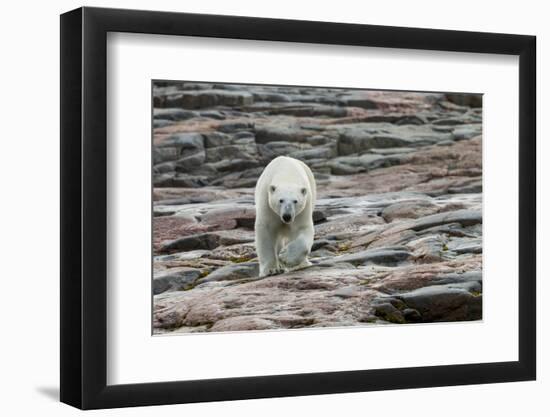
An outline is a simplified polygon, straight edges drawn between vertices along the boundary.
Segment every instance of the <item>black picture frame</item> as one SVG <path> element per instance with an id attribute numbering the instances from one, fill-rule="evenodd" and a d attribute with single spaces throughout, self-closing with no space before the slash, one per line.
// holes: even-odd
<path id="1" fill-rule="evenodd" d="M 532 36 L 273 19 L 96 8 L 85 7 L 61 15 L 61 327 L 61 401 L 79 408 L 88 409 L 307 395 L 532 380 L 536 378 L 536 51 L 536 38 Z M 108 386 L 106 382 L 107 368 L 107 179 L 106 42 L 108 32 L 121 32 L 346 45 L 516 55 L 519 59 L 519 361 L 506 362 L 263 376 Z"/>

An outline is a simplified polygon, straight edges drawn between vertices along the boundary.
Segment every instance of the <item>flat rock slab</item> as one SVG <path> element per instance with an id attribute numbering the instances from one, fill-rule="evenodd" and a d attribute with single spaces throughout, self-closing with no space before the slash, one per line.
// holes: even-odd
<path id="1" fill-rule="evenodd" d="M 198 280 L 199 284 L 206 282 L 219 281 L 224 281 L 237 280 L 249 278 L 257 278 L 259 273 L 259 266 L 257 262 L 247 262 L 243 263 L 239 263 L 225 266 L 216 270 L 210 274 Z"/>
<path id="2" fill-rule="evenodd" d="M 177 268 L 174 270 L 170 270 L 164 271 L 155 275 L 153 281 L 153 294 L 155 295 L 169 291 L 181 291 L 190 289 L 194 284 L 197 279 L 201 276 L 202 272 L 199 270 L 191 268 Z"/>
<path id="3" fill-rule="evenodd" d="M 405 248 L 401 249 L 401 248 L 396 249 L 392 248 L 379 248 L 377 249 L 367 250 L 339 256 L 333 258 L 326 262 L 333 263 L 348 263 L 354 265 L 363 265 L 369 263 L 374 263 L 391 264 L 400 262 L 407 259 L 412 255 Z"/>

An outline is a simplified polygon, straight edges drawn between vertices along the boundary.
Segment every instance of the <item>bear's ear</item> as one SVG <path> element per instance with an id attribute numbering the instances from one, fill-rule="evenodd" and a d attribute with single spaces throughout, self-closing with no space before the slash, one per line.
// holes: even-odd
<path id="1" fill-rule="evenodd" d="M 301 191 L 302 195 L 306 195 L 307 191 L 307 189 L 306 188 L 302 188 Z"/>
<path id="2" fill-rule="evenodd" d="M 273 192 L 275 192 L 276 188 L 274 185 L 271 185 L 270 187 L 270 191 Z"/>

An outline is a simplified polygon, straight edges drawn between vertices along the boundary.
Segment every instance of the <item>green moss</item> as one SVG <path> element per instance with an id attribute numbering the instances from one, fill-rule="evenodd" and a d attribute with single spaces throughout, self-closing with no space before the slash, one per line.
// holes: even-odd
<path id="1" fill-rule="evenodd" d="M 231 257 L 230 260 L 231 262 L 236 263 L 242 263 L 247 262 L 251 259 L 250 258 L 245 256 L 240 256 L 242 257 Z"/>
<path id="2" fill-rule="evenodd" d="M 389 322 L 397 324 L 405 324 L 406 322 L 400 312 L 391 312 L 393 313 L 387 312 L 389 313 L 376 314 L 378 315 L 383 319 Z"/>
<path id="3" fill-rule="evenodd" d="M 206 269 L 204 270 L 202 270 L 200 276 L 197 278 L 191 283 L 181 290 L 185 291 L 188 291 L 193 289 L 198 285 L 200 280 L 205 277 L 209 275 L 210 271 Z"/>
<path id="4" fill-rule="evenodd" d="M 351 243 L 347 242 L 349 243 L 344 243 L 337 246 L 338 253 L 339 252 L 344 252 L 348 251 L 351 247 Z"/>

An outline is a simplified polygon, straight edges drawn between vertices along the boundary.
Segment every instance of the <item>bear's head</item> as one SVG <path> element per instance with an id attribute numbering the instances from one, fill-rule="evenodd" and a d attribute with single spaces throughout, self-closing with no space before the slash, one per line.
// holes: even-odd
<path id="1" fill-rule="evenodd" d="M 306 205 L 308 191 L 305 187 L 289 185 L 279 185 L 273 184 L 269 186 L 269 206 L 279 217 L 283 223 L 288 224 L 292 223 L 296 217 L 303 211 Z"/>

